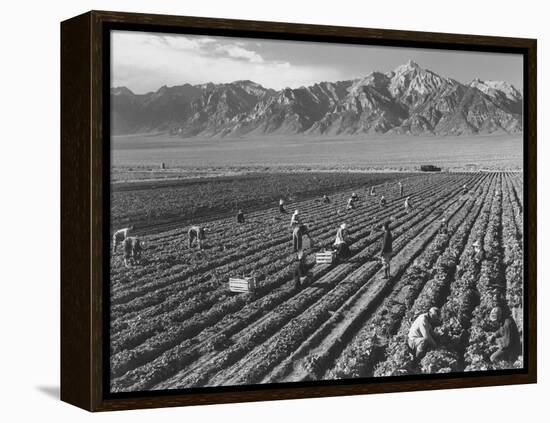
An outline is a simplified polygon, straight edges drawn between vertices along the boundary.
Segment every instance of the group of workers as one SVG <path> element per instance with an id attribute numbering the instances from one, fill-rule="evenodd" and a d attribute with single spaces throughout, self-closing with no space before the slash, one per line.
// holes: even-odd
<path id="1" fill-rule="evenodd" d="M 519 332 L 516 324 L 514 320 L 511 316 L 505 316 L 502 308 L 497 306 L 491 309 L 489 315 L 489 319 L 496 327 L 496 331 L 488 336 L 488 341 L 495 344 L 495 349 L 489 357 L 490 361 L 494 363 L 503 360 L 511 362 L 515 362 L 521 353 L 521 342 Z M 407 345 L 410 352 L 413 357 L 413 361 L 418 363 L 425 355 L 429 350 L 438 348 L 440 344 L 439 336 L 434 331 L 435 327 L 442 324 L 442 316 L 439 308 L 435 307 L 431 307 L 428 312 L 418 315 L 411 325 L 407 337 Z"/>
<path id="2" fill-rule="evenodd" d="M 440 309 L 433 307 L 427 312 L 421 314 L 414 319 L 407 336 L 407 346 L 415 361 L 420 360 L 429 349 L 438 347 L 438 338 L 433 329 L 442 323 Z M 490 314 L 490 320 L 498 324 L 499 328 L 490 341 L 495 342 L 498 348 L 490 357 L 490 361 L 507 360 L 514 361 L 521 352 L 521 348 L 517 326 L 511 317 L 503 318 L 503 310 L 499 307 L 495 307 Z M 299 210 L 295 209 L 291 217 L 290 226 L 292 234 L 292 249 L 297 258 L 293 263 L 294 288 L 299 290 L 306 284 L 311 276 L 306 260 L 306 255 L 303 245 L 303 236 L 308 237 L 312 249 L 315 244 L 310 234 L 308 226 L 303 223 Z M 134 227 L 130 226 L 116 231 L 113 236 L 113 255 L 116 252 L 118 245 L 122 245 L 124 263 L 126 267 L 132 264 L 139 264 L 141 260 L 141 252 L 143 248 L 143 243 L 137 236 L 131 236 Z M 385 279 L 391 278 L 391 261 L 393 253 L 393 236 L 390 229 L 390 221 L 385 221 L 382 228 L 383 232 L 381 247 L 379 252 Z M 351 241 L 346 222 L 338 227 L 333 245 L 336 257 L 343 262 L 352 256 L 350 248 Z M 206 228 L 194 224 L 188 230 L 188 248 L 192 249 L 196 243 L 197 249 L 202 249 L 206 234 Z M 359 199 L 357 193 L 353 192 L 347 202 L 347 210 L 354 209 Z M 476 259 L 481 259 L 483 251 L 477 241 L 473 246 L 473 253 Z M 448 220 L 443 216 L 440 226 L 440 232 L 448 233 Z M 411 211 L 413 207 L 409 195 L 404 200 L 404 208 L 407 213 Z M 246 223 L 243 211 L 239 208 L 236 218 L 238 224 Z M 279 213 L 287 214 L 284 199 L 279 200 Z M 403 198 L 404 192 L 403 183 L 398 181 L 399 198 Z M 386 207 L 386 198 L 381 194 L 379 201 L 380 207 Z M 322 198 L 323 204 L 331 204 L 330 198 L 325 194 Z M 368 196 L 376 196 L 376 190 L 373 185 Z M 468 194 L 468 189 L 466 185 L 461 188 L 464 194 Z"/>

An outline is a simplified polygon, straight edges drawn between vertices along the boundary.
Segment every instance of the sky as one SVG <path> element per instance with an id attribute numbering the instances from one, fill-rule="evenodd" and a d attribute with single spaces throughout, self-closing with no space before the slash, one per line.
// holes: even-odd
<path id="1" fill-rule="evenodd" d="M 355 45 L 210 36 L 169 34 L 126 31 L 112 31 L 111 36 L 111 87 L 125 86 L 137 94 L 155 91 L 163 85 L 172 86 L 188 83 L 194 85 L 208 82 L 225 83 L 240 80 L 252 80 L 267 88 L 280 89 L 287 87 L 294 88 L 311 85 L 318 82 L 346 80 L 362 77 L 373 71 L 388 72 L 410 60 L 442 76 L 449 77 L 464 83 L 469 83 L 475 78 L 510 82 L 518 89 L 522 90 L 523 72 L 521 55 L 493 53 Z"/>

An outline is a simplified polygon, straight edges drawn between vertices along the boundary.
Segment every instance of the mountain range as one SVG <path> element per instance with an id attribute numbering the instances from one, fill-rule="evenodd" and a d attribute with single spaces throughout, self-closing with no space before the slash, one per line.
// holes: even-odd
<path id="1" fill-rule="evenodd" d="M 353 135 L 372 134 L 445 135 L 466 135 L 522 132 L 523 94 L 508 82 L 475 80 L 468 84 L 441 76 L 410 61 L 388 73 L 373 72 L 362 78 L 335 82 L 322 82 L 306 87 L 273 90 L 248 80 L 219 84 L 209 83 L 197 85 L 164 86 L 155 92 L 135 94 L 126 87 L 111 88 L 111 134 L 157 133 L 163 132 L 184 137 L 235 137 L 269 135 Z"/>

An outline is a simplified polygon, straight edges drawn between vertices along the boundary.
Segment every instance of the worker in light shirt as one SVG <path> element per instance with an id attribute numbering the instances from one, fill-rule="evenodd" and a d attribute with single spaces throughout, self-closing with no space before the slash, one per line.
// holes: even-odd
<path id="1" fill-rule="evenodd" d="M 416 360 L 420 360 L 430 348 L 437 348 L 437 343 L 436 336 L 433 329 L 441 323 L 440 312 L 439 308 L 435 307 L 431 307 L 427 313 L 422 313 L 415 319 L 410 328 L 407 339 L 407 343 Z"/>

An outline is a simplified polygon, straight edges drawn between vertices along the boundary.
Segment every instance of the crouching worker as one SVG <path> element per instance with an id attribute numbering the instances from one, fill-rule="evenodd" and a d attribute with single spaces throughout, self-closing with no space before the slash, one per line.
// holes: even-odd
<path id="1" fill-rule="evenodd" d="M 354 208 L 354 202 L 353 198 L 350 197 L 347 202 L 347 207 L 346 205 L 347 210 L 355 209 Z"/>
<path id="2" fill-rule="evenodd" d="M 245 223 L 245 219 L 243 211 L 240 209 L 239 208 L 237 215 L 237 222 L 240 223 Z"/>
<path id="3" fill-rule="evenodd" d="M 334 246 L 337 251 L 337 257 L 343 261 L 351 256 L 351 252 L 349 248 L 349 236 L 346 223 L 342 223 L 340 227 L 337 232 L 335 241 Z"/>
<path id="4" fill-rule="evenodd" d="M 188 231 L 188 247 L 190 250 L 193 246 L 193 245 L 195 238 L 197 241 L 197 245 L 199 249 L 202 249 L 202 244 L 205 239 L 205 235 L 206 229 L 202 227 L 196 226 L 192 226 Z"/>
<path id="5" fill-rule="evenodd" d="M 279 201 L 279 209 L 280 213 L 284 213 L 283 214 L 287 213 L 284 207 L 284 200 L 281 198 Z"/>
<path id="6" fill-rule="evenodd" d="M 440 310 L 436 307 L 431 307 L 427 313 L 422 313 L 415 319 L 410 328 L 407 339 L 407 343 L 410 350 L 416 360 L 420 360 L 430 348 L 436 348 L 437 346 L 436 336 L 433 330 L 433 328 L 441 323 Z"/>
<path id="7" fill-rule="evenodd" d="M 113 247 L 113 254 L 117 252 L 116 251 L 118 245 L 123 243 L 123 242 L 130 234 L 133 231 L 134 227 L 133 225 L 129 226 L 129 227 L 117 230 L 113 235 L 112 239 Z"/>
<path id="8" fill-rule="evenodd" d="M 131 264 L 140 264 L 141 260 L 142 244 L 139 238 L 135 237 L 128 237 L 123 240 L 124 259 L 124 263 L 127 268 Z"/>
<path id="9" fill-rule="evenodd" d="M 328 204 L 330 203 L 330 201 L 329 197 L 325 194 L 324 196 L 323 194 L 323 203 Z"/>
<path id="10" fill-rule="evenodd" d="M 303 224 L 294 227 L 292 235 L 293 251 L 296 252 L 302 250 L 303 240 L 303 235 L 305 235 L 310 239 L 310 245 L 311 249 L 314 245 L 314 242 L 309 233 L 307 226 Z"/>
<path id="11" fill-rule="evenodd" d="M 311 275 L 308 272 L 306 261 L 306 255 L 301 249 L 297 254 L 297 259 L 294 263 L 294 268 L 293 272 L 294 276 L 294 289 L 297 290 L 301 289 L 308 281 Z"/>
<path id="12" fill-rule="evenodd" d="M 516 324 L 512 317 L 503 318 L 503 312 L 500 307 L 496 307 L 491 310 L 489 318 L 492 322 L 498 323 L 500 327 L 495 333 L 489 337 L 489 342 L 495 342 L 499 349 L 490 356 L 490 361 L 494 363 L 501 360 L 515 362 L 518 357 L 521 353 L 521 344 L 518 329 Z"/>

